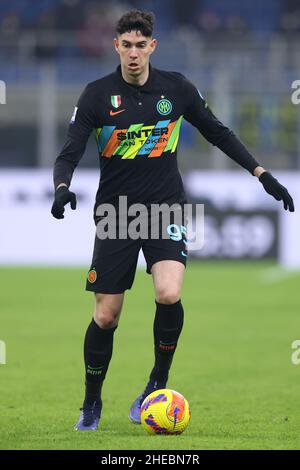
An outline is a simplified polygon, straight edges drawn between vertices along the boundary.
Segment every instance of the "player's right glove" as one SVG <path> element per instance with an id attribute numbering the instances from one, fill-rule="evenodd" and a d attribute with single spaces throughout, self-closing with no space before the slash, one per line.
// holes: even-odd
<path id="1" fill-rule="evenodd" d="M 290 212 L 294 212 L 294 205 L 293 200 L 288 191 L 284 186 L 282 186 L 276 178 L 274 178 L 270 172 L 264 171 L 259 178 L 259 180 L 262 184 L 266 192 L 274 197 L 278 201 L 282 200 L 285 210 L 289 209 Z"/>
<path id="2" fill-rule="evenodd" d="M 54 217 L 58 219 L 63 219 L 65 215 L 63 215 L 65 210 L 64 206 L 68 203 L 70 202 L 71 208 L 71 209 L 75 210 L 76 208 L 76 194 L 70 191 L 69 190 L 66 186 L 60 186 L 55 192 L 55 198 L 52 207 L 51 212 Z"/>

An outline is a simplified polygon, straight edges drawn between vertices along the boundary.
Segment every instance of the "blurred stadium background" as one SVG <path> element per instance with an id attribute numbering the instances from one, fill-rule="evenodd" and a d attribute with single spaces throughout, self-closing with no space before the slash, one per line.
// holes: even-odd
<path id="1" fill-rule="evenodd" d="M 153 10 L 156 15 L 155 36 L 160 42 L 151 64 L 159 68 L 180 71 L 196 84 L 217 116 L 236 132 L 256 158 L 288 188 L 295 200 L 296 212 L 286 214 L 278 203 L 265 193 L 258 182 L 217 149 L 211 146 L 187 123 L 183 124 L 179 146 L 179 164 L 190 200 L 205 203 L 205 247 L 191 256 L 202 260 L 193 262 L 184 293 L 186 308 L 190 313 L 175 368 L 181 390 L 191 402 L 194 419 L 186 441 L 168 441 L 164 448 L 247 448 L 299 448 L 299 412 L 296 405 L 299 395 L 298 369 L 290 364 L 291 342 L 299 336 L 299 315 L 300 108 L 291 102 L 292 82 L 300 78 L 300 5 L 298 0 L 148 0 L 142 1 L 84 0 L 0 0 L 0 80 L 6 83 L 6 104 L 0 104 L 0 208 L 1 220 L 0 243 L 0 339 L 7 343 L 7 366 L 2 367 L 0 418 L 5 425 L 0 433 L 0 448 L 98 448 L 102 445 L 108 448 L 155 448 L 158 441 L 140 440 L 138 429 L 128 431 L 114 407 L 114 419 L 104 418 L 108 431 L 102 444 L 94 438 L 73 442 L 68 433 L 62 436 L 60 429 L 70 429 L 81 398 L 82 383 L 81 344 L 89 312 L 92 308 L 92 299 L 83 293 L 85 273 L 90 263 L 94 234 L 92 211 L 99 175 L 96 147 L 92 137 L 71 186 L 78 195 L 78 210 L 61 221 L 54 220 L 50 214 L 53 195 L 52 174 L 53 163 L 64 141 L 68 124 L 79 95 L 86 84 L 110 72 L 119 62 L 112 46 L 115 21 L 131 7 Z M 140 272 L 137 276 L 137 288 L 128 294 L 128 318 L 124 317 L 112 367 L 116 370 L 108 383 L 108 403 L 127 407 L 134 395 L 131 386 L 142 387 L 152 360 L 151 351 L 152 292 L 148 277 Z M 137 356 L 132 344 L 140 339 L 142 345 L 134 367 L 144 372 L 129 384 L 124 374 L 128 360 L 122 354 L 126 347 L 133 357 Z M 190 381 L 185 357 L 198 357 L 201 365 Z M 68 384 L 57 364 L 63 355 L 65 366 L 72 370 Z M 37 327 L 38 315 L 46 316 L 47 332 Z M 221 360 L 212 352 L 211 341 L 222 350 Z M 141 303 L 148 316 L 145 323 L 139 319 Z M 120 404 L 118 393 L 118 375 L 124 385 Z M 57 265 L 67 269 L 32 269 Z M 229 419 L 234 408 L 238 425 Z M 198 279 L 201 286 L 201 300 L 197 297 Z M 60 416 L 67 408 L 66 423 Z M 144 343 L 149 341 L 149 350 L 144 352 Z M 15 389 L 21 379 L 24 389 Z M 116 434 L 116 422 L 123 434 Z M 64 396 L 70 385 L 71 397 Z M 45 422 L 36 424 L 41 415 Z"/>
<path id="2" fill-rule="evenodd" d="M 65 138 L 67 126 L 78 98 L 86 83 L 110 72 L 119 62 L 112 46 L 115 22 L 122 13 L 133 6 L 153 10 L 156 14 L 155 34 L 160 43 L 152 62 L 154 66 L 182 72 L 198 86 L 217 116 L 237 133 L 257 159 L 283 181 L 298 202 L 299 198 L 300 144 L 300 108 L 291 102 L 291 83 L 300 77 L 299 37 L 300 33 L 300 10 L 297 0 L 254 0 L 242 2 L 235 0 L 177 0 L 152 0 L 139 2 L 74 0 L 13 0 L 0 2 L 0 79 L 6 83 L 6 104 L 0 106 L 1 144 L 0 154 L 1 180 L 1 208 L 10 221 L 2 232 L 0 263 L 85 263 L 90 256 L 88 240 L 92 240 L 93 234 L 89 219 L 98 177 L 98 165 L 95 143 L 91 137 L 87 150 L 74 179 L 73 187 L 78 193 L 80 201 L 78 213 L 59 225 L 47 215 L 52 200 L 51 169 Z M 276 258 L 286 265 L 300 266 L 297 234 L 300 229 L 296 216 L 286 215 L 252 178 L 218 150 L 207 143 L 197 131 L 185 122 L 182 129 L 179 151 L 179 163 L 190 197 L 206 203 L 207 219 L 207 247 L 196 256 L 223 258 Z M 59 236 L 66 244 L 70 227 L 79 229 L 83 223 L 90 227 L 85 233 L 86 241 L 74 254 L 74 246 L 44 250 L 45 239 L 52 245 L 53 236 Z M 17 228 L 22 225 L 24 244 L 17 243 Z M 41 234 L 33 220 L 40 220 L 43 228 L 43 245 Z M 242 212 L 253 209 L 257 213 L 247 216 Z M 31 213 L 32 223 L 27 222 Z"/>

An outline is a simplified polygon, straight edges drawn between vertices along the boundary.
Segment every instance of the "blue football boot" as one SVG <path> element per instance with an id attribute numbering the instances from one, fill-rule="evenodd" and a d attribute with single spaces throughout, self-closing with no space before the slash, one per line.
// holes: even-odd
<path id="1" fill-rule="evenodd" d="M 135 424 L 141 424 L 141 420 L 140 416 L 141 412 L 141 406 L 144 400 L 148 395 L 156 390 L 165 389 L 167 380 L 163 382 L 159 381 L 161 382 L 155 381 L 150 379 L 141 395 L 138 396 L 133 403 L 130 409 L 129 415 L 129 419 Z"/>
<path id="2" fill-rule="evenodd" d="M 84 402 L 83 407 L 81 411 L 78 423 L 75 426 L 75 430 L 80 431 L 94 431 L 98 429 L 98 426 L 101 415 L 102 406 L 102 402 L 101 400 L 98 402 L 95 401 L 92 405 Z"/>

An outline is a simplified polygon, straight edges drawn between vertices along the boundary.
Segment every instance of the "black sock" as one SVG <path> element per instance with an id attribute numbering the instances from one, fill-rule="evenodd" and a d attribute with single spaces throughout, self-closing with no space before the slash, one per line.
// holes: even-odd
<path id="1" fill-rule="evenodd" d="M 177 345 L 178 340 L 183 326 L 184 312 L 180 299 L 179 301 L 173 304 L 163 304 L 156 302 L 156 313 L 154 321 L 155 363 L 149 378 L 159 382 L 166 383 L 168 379 L 168 373 L 172 363 L 173 358 Z"/>
<path id="2" fill-rule="evenodd" d="M 86 387 L 85 402 L 90 403 L 100 400 L 102 386 L 105 378 L 112 355 L 113 347 L 113 335 L 117 327 L 106 329 L 100 328 L 93 319 L 87 330 L 84 343 L 84 357 L 86 374 L 85 375 L 85 383 Z"/>

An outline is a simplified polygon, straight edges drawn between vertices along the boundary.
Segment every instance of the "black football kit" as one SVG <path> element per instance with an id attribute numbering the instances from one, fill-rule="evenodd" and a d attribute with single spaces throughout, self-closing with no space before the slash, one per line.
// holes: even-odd
<path id="1" fill-rule="evenodd" d="M 132 85 L 123 80 L 120 65 L 115 72 L 87 85 L 76 106 L 70 123 L 66 142 L 55 163 L 54 172 L 54 181 L 55 189 L 61 182 L 70 185 L 73 173 L 84 152 L 89 135 L 94 132 L 99 153 L 100 179 L 94 209 L 94 219 L 97 224 L 97 210 L 101 204 L 110 203 L 119 211 L 119 196 L 126 196 L 128 206 L 139 202 L 148 207 L 152 204 L 185 204 L 186 198 L 177 163 L 177 147 L 182 119 L 186 120 L 196 127 L 206 139 L 251 173 L 259 164 L 232 131 L 225 126 L 217 119 L 196 87 L 180 73 L 159 70 L 150 66 L 148 81 L 142 86 Z M 111 239 L 100 239 L 96 236 L 92 263 L 86 286 L 87 290 L 106 293 L 119 293 L 131 287 L 134 278 L 139 251 L 142 247 L 147 263 L 148 274 L 156 261 L 172 259 L 186 264 L 186 240 L 183 232 L 182 240 L 166 239 L 153 240 Z"/>

